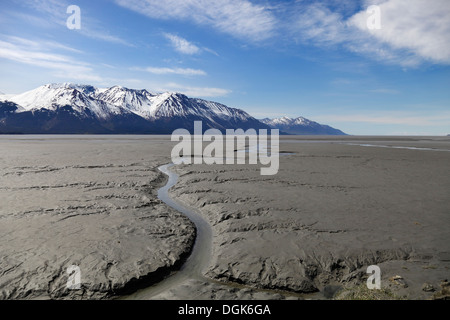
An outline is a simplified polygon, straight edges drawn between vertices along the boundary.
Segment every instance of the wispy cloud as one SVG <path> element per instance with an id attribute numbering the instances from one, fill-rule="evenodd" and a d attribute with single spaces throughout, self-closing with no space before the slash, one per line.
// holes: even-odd
<path id="1" fill-rule="evenodd" d="M 44 18 L 41 16 L 34 15 L 22 12 L 9 10 L 4 11 L 0 12 L 0 20 L 3 24 L 7 24 L 11 25 L 18 22 L 20 23 L 25 22 L 33 28 L 37 28 L 50 29 L 55 26 L 54 22 L 49 21 L 49 19 Z"/>
<path id="2" fill-rule="evenodd" d="M 188 86 L 176 83 L 167 83 L 165 87 L 158 91 L 174 91 L 182 93 L 192 97 L 221 97 L 229 95 L 231 92 L 231 90 L 221 88 L 207 87 L 198 87 Z"/>
<path id="3" fill-rule="evenodd" d="M 450 64 L 450 2 L 446 0 L 434 0 L 432 4 L 423 0 L 362 0 L 357 4 L 334 0 L 317 2 L 301 1 L 278 2 L 269 6 L 247 0 L 173 0 L 169 1 L 151 0 L 114 0 L 117 4 L 147 16 L 153 19 L 166 20 L 191 21 L 199 25 L 206 26 L 231 35 L 236 38 L 258 42 L 271 39 L 284 34 L 287 41 L 333 48 L 337 46 L 384 63 L 400 65 L 406 67 L 414 67 L 424 62 L 440 64 Z M 381 10 L 382 29 L 378 30 L 371 30 L 366 26 L 369 15 L 365 9 L 372 4 L 378 4 Z M 188 54 L 196 54 L 203 49 L 182 38 L 169 37 L 175 48 L 180 52 Z"/>
<path id="4" fill-rule="evenodd" d="M 191 21 L 197 24 L 210 27 L 238 38 L 241 38 L 253 41 L 259 41 L 267 39 L 273 36 L 276 25 L 276 18 L 268 8 L 262 5 L 255 4 L 247 0 L 173 0 L 169 1 L 153 0 L 115 0 L 117 4 L 147 16 L 154 19 L 165 20 L 169 20 L 174 19 L 186 21 Z"/>
<path id="5" fill-rule="evenodd" d="M 98 82 L 102 80 L 100 76 L 96 75 L 93 71 L 92 67 L 87 63 L 81 62 L 67 55 L 52 52 L 50 49 L 55 48 L 63 49 L 70 52 L 72 49 L 62 44 L 54 42 L 45 42 L 41 43 L 27 39 L 16 37 L 7 37 L 6 41 L 0 39 L 0 58 L 6 59 L 25 64 L 45 69 L 51 71 L 53 76 L 65 79 L 70 79 L 77 80 Z"/>
<path id="6" fill-rule="evenodd" d="M 48 27 L 53 24 L 61 28 L 66 28 L 66 23 L 69 16 L 67 13 L 68 6 L 74 3 L 65 0 L 23 0 L 21 4 L 42 14 L 39 17 L 28 14 L 10 12 L 9 14 L 21 19 L 26 23 L 30 22 L 38 26 L 44 27 Z M 85 12 L 82 6 L 81 11 L 81 29 L 75 31 L 78 33 L 92 39 L 129 46 L 134 46 L 126 40 L 116 35 L 111 34 L 109 31 L 102 27 L 100 22 Z"/>
<path id="7" fill-rule="evenodd" d="M 53 17 L 57 17 L 61 18 L 61 20 L 65 22 L 67 18 L 66 13 L 67 7 L 71 4 L 64 0 L 22 0 L 21 3 L 25 6 L 33 9 L 43 13 L 46 13 Z"/>
<path id="8" fill-rule="evenodd" d="M 211 49 L 205 47 L 201 48 L 205 51 L 210 53 L 216 56 L 220 56 L 219 53 L 218 53 L 215 51 Z"/>
<path id="9" fill-rule="evenodd" d="M 163 75 L 171 74 L 173 75 L 194 76 L 204 76 L 208 74 L 204 71 L 199 69 L 185 68 L 178 68 L 156 67 L 148 67 L 146 68 L 135 68 L 135 70 L 140 70 L 152 73 L 152 74 Z"/>
<path id="10" fill-rule="evenodd" d="M 215 51 L 209 48 L 205 47 L 200 47 L 185 39 L 177 35 L 169 33 L 164 33 L 164 35 L 170 42 L 173 48 L 178 52 L 184 54 L 191 55 L 198 54 L 203 52 L 207 52 L 212 54 L 216 56 L 220 55 Z"/>
<path id="11" fill-rule="evenodd" d="M 76 49 L 55 41 L 43 40 L 44 39 L 32 40 L 23 38 L 15 36 L 5 35 L 0 35 L 6 40 L 17 45 L 21 46 L 26 47 L 32 50 L 40 50 L 44 48 L 51 49 L 57 49 L 66 51 L 79 54 L 83 54 L 83 51 Z"/>
<path id="12" fill-rule="evenodd" d="M 195 45 L 191 43 L 185 39 L 176 35 L 168 33 L 164 33 L 164 35 L 171 43 L 175 50 L 181 53 L 191 55 L 196 54 L 201 52 L 201 49 Z"/>
<path id="13" fill-rule="evenodd" d="M 85 27 L 79 30 L 78 30 L 81 34 L 92 39 L 104 41 L 112 43 L 119 44 L 131 47 L 135 47 L 136 46 L 120 37 L 113 35 L 110 34 L 106 31 L 99 29 Z"/>
<path id="14" fill-rule="evenodd" d="M 290 13 L 290 17 L 286 22 L 291 35 L 293 35 L 297 41 L 304 43 L 309 43 L 319 45 L 335 45 L 345 42 L 349 37 L 348 31 L 346 31 L 345 25 L 341 14 L 333 11 L 321 3 L 305 4 L 301 2 L 292 8 Z"/>
<path id="15" fill-rule="evenodd" d="M 320 116 L 320 121 L 326 122 L 345 123 L 363 123 L 383 125 L 398 125 L 421 126 L 441 126 L 446 125 L 450 126 L 450 113 L 446 113 L 438 112 L 434 115 L 430 114 L 425 115 L 419 114 L 413 114 L 409 112 L 388 112 L 381 116 L 378 114 L 366 114 L 332 115 Z"/>

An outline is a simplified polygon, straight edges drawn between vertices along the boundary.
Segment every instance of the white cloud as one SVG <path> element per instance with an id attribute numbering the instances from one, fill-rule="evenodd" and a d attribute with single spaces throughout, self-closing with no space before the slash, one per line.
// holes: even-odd
<path id="1" fill-rule="evenodd" d="M 176 35 L 168 33 L 165 33 L 164 36 L 168 39 L 169 39 L 171 43 L 175 50 L 181 53 L 191 55 L 196 54 L 201 52 L 201 49 L 195 45 L 191 43 L 185 39 Z"/>
<path id="2" fill-rule="evenodd" d="M 426 61 L 439 64 L 450 64 L 450 0 L 374 0 L 346 1 L 333 0 L 321 1 L 284 1 L 226 0 L 113 0 L 119 5 L 154 19 L 192 22 L 201 26 L 214 29 L 240 39 L 253 41 L 274 40 L 275 36 L 304 43 L 322 46 L 341 47 L 379 61 L 409 67 L 418 65 Z M 36 24 L 46 24 L 47 20 L 62 26 L 66 23 L 67 15 L 65 10 L 69 4 L 69 0 L 23 0 L 23 5 L 44 13 Z M 131 46 L 127 41 L 106 31 L 101 24 L 82 9 L 82 29 L 77 32 L 91 38 Z M 198 46 L 176 35 L 165 34 L 176 50 L 184 54 L 196 54 L 203 51 L 217 54 L 212 50 Z M 368 30 L 367 25 L 368 14 L 365 9 L 372 4 L 380 5 L 382 30 Z M 30 23 L 25 16 L 16 18 Z"/>
<path id="3" fill-rule="evenodd" d="M 220 55 L 215 51 L 206 47 L 199 47 L 185 39 L 176 35 L 169 33 L 164 33 L 164 35 L 171 43 L 175 50 L 181 53 L 191 55 L 198 54 L 202 52 L 207 52 L 212 54 L 216 56 Z"/>
<path id="4" fill-rule="evenodd" d="M 174 74 L 176 75 L 193 76 L 202 76 L 206 75 L 206 72 L 202 70 L 189 68 L 168 68 L 164 67 L 160 68 L 154 67 L 148 67 L 142 70 L 155 74 L 160 75 Z"/>
<path id="5" fill-rule="evenodd" d="M 385 113 L 385 115 L 381 116 L 377 114 L 367 114 L 335 115 L 318 116 L 322 122 L 347 123 L 364 123 L 384 125 L 399 125 L 422 126 L 439 126 L 446 125 L 450 126 L 450 113 L 443 113 L 440 111 L 434 115 L 430 115 L 430 112 L 426 115 L 407 113 L 409 112 L 395 112 Z"/>
<path id="6" fill-rule="evenodd" d="M 219 56 L 220 56 L 217 52 L 211 49 L 204 47 L 201 49 L 205 50 L 205 51 L 210 53 L 218 57 Z"/>
<path id="7" fill-rule="evenodd" d="M 424 59 L 439 63 L 450 63 L 450 2 L 447 0 L 435 0 L 431 1 L 419 0 L 389 0 L 378 4 L 380 9 L 381 17 L 381 30 L 367 28 L 367 22 L 368 14 L 365 12 L 360 12 L 351 17 L 348 22 L 350 26 L 355 26 L 363 32 L 370 35 L 375 39 L 395 49 L 402 50 L 407 50 Z"/>
<path id="8" fill-rule="evenodd" d="M 174 91 L 179 92 L 191 97 L 222 97 L 227 95 L 231 93 L 231 91 L 226 89 L 221 88 L 207 87 L 197 87 L 187 86 L 176 83 L 168 83 L 163 89 L 158 91 Z"/>
<path id="9" fill-rule="evenodd" d="M 24 0 L 20 1 L 28 8 L 32 8 L 38 11 L 46 13 L 53 17 L 59 18 L 64 25 L 67 18 L 66 11 L 67 8 L 70 4 L 65 0 Z"/>
<path id="10" fill-rule="evenodd" d="M 163 1 L 159 0 L 116 0 L 117 4 L 152 18 L 168 20 L 175 19 L 186 21 L 192 21 L 195 23 L 211 27 L 235 37 L 256 41 L 264 40 L 273 36 L 276 25 L 276 19 L 267 7 L 255 4 L 247 0 L 167 0 Z"/>
<path id="11" fill-rule="evenodd" d="M 78 61 L 66 55 L 49 52 L 48 49 L 52 47 L 61 48 L 70 51 L 70 48 L 55 42 L 45 42 L 41 43 L 23 38 L 14 37 L 10 37 L 8 41 L 0 40 L 0 58 L 9 60 L 49 70 L 52 72 L 53 76 L 61 78 L 68 79 L 98 82 L 102 80 L 99 76 L 93 73 L 93 69 L 86 63 Z"/>
<path id="12" fill-rule="evenodd" d="M 4 35 L 3 37 L 9 41 L 10 43 L 14 43 L 16 45 L 26 47 L 33 50 L 40 50 L 43 48 L 47 48 L 58 49 L 75 53 L 79 54 L 83 54 L 83 51 L 73 48 L 55 41 L 41 40 L 43 39 L 35 40 L 31 40 L 15 36 Z"/>
<path id="13" fill-rule="evenodd" d="M 72 4 L 66 0 L 22 0 L 22 4 L 27 7 L 42 13 L 40 18 L 34 16 L 11 12 L 9 14 L 14 16 L 28 23 L 32 23 L 39 26 L 48 27 L 52 24 L 60 27 L 67 28 L 66 23 L 69 16 L 67 13 L 67 7 Z M 103 28 L 100 22 L 84 11 L 84 7 L 81 5 L 81 21 L 82 19 L 81 29 L 75 31 L 82 35 L 92 39 L 129 46 L 134 46 L 126 40 L 111 34 Z"/>
<path id="14" fill-rule="evenodd" d="M 291 14 L 295 22 L 289 21 L 291 32 L 294 32 L 300 41 L 312 42 L 316 44 L 325 45 L 333 45 L 341 43 L 347 40 L 349 36 L 345 28 L 341 14 L 332 11 L 321 3 L 314 3 L 310 5 L 305 5 L 302 2 L 298 8 L 294 8 Z"/>
<path id="15" fill-rule="evenodd" d="M 450 2 L 446 0 L 435 0 L 431 3 L 424 0 L 378 0 L 365 1 L 365 8 L 347 19 L 341 12 L 333 11 L 321 3 L 306 4 L 299 2 L 297 7 L 292 10 L 292 19 L 287 27 L 293 37 L 299 42 L 323 46 L 341 46 L 349 50 L 386 63 L 396 64 L 407 67 L 415 66 L 426 61 L 441 64 L 450 64 Z M 381 29 L 369 29 L 366 22 L 370 16 L 365 9 L 372 4 L 378 4 L 381 10 Z"/>
<path id="16" fill-rule="evenodd" d="M 82 27 L 80 30 L 76 30 L 79 32 L 83 35 L 90 38 L 97 40 L 101 40 L 107 42 L 125 45 L 130 47 L 134 47 L 134 45 L 123 39 L 117 36 L 112 35 L 107 32 L 102 30 L 99 28 L 86 27 Z"/>

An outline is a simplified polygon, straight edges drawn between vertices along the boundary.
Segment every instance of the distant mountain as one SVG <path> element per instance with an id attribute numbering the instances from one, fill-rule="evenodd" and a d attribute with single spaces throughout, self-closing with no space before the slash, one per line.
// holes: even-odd
<path id="1" fill-rule="evenodd" d="M 165 93 L 159 94 L 151 93 L 145 90 L 137 90 L 116 86 L 106 89 L 102 89 L 87 85 L 66 84 L 48 84 L 22 94 L 0 98 L 0 133 L 27 133 L 40 134 L 44 133 L 63 134 L 106 134 L 110 133 L 129 134 L 171 134 L 175 129 L 183 128 L 193 131 L 194 121 L 203 121 L 203 131 L 212 128 L 221 130 L 241 128 L 245 130 L 250 128 L 259 129 L 270 128 L 240 109 L 231 108 L 219 103 L 199 99 L 191 98 L 179 93 Z"/>
<path id="2" fill-rule="evenodd" d="M 274 129 L 278 129 L 282 132 L 289 134 L 296 135 L 347 135 L 340 130 L 331 127 L 327 125 L 323 125 L 313 121 L 307 119 L 303 117 L 293 118 L 285 117 L 280 118 L 272 119 L 267 118 L 260 120 L 260 121 Z"/>

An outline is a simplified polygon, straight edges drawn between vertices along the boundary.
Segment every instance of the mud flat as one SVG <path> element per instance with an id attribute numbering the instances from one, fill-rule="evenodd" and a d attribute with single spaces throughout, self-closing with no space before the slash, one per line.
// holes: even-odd
<path id="1" fill-rule="evenodd" d="M 440 290 L 440 284 L 450 276 L 450 171 L 450 139 L 446 137 L 283 137 L 281 141 L 280 171 L 275 176 L 260 176 L 260 165 L 178 165 L 170 168 L 180 177 L 168 193 L 176 202 L 199 213 L 211 230 L 208 256 L 200 254 L 202 263 L 186 266 L 196 239 L 207 239 L 184 214 L 158 199 L 158 192 L 168 180 L 157 168 L 169 163 L 172 144 L 169 137 L 133 136 L 0 136 L 0 299 L 7 299 L 98 299 L 124 296 L 133 299 L 328 299 L 341 288 L 362 285 L 367 278 L 366 270 L 369 265 L 378 265 L 381 270 L 382 286 L 410 299 L 427 299 Z M 67 268 L 72 265 L 80 266 L 82 290 L 67 290 Z"/>
<path id="2" fill-rule="evenodd" d="M 170 149 L 166 138 L 148 137 L 54 136 L 0 136 L 0 299 L 102 299 L 129 292 L 141 286 L 148 286 L 160 280 L 179 267 L 189 254 L 195 239 L 195 229 L 193 223 L 182 214 L 173 210 L 156 198 L 157 190 L 166 183 L 166 177 L 158 170 L 158 166 L 167 162 Z M 81 275 L 81 290 L 69 290 L 67 268 L 72 265 L 79 266 Z"/>
<path id="3" fill-rule="evenodd" d="M 226 283 L 233 283 L 259 288 L 297 293 L 316 293 L 312 298 L 331 298 L 340 288 L 365 284 L 367 267 L 374 264 L 380 267 L 382 288 L 387 288 L 400 297 L 411 299 L 427 299 L 440 289 L 441 282 L 450 277 L 450 170 L 450 138 L 350 137 L 341 138 L 319 137 L 290 137 L 281 141 L 280 172 L 274 176 L 261 176 L 258 165 L 181 165 L 174 168 L 181 178 L 171 192 L 180 201 L 198 209 L 211 224 L 214 232 L 212 260 L 206 274 L 209 278 Z"/>

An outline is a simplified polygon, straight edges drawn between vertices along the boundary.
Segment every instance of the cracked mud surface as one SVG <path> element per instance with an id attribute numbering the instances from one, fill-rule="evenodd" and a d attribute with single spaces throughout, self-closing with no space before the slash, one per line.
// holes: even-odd
<path id="1" fill-rule="evenodd" d="M 439 282 L 450 276 L 450 200 L 448 196 L 450 188 L 450 152 L 421 151 L 404 149 L 372 148 L 335 143 L 282 143 L 280 150 L 292 154 L 280 157 L 280 172 L 274 176 L 260 176 L 259 166 L 181 165 L 175 169 L 181 178 L 172 191 L 175 197 L 198 209 L 210 222 L 214 229 L 213 259 L 206 275 L 216 280 L 244 284 L 259 288 L 308 293 L 323 291 L 330 287 L 364 283 L 367 278 L 366 270 L 369 265 L 379 265 L 382 272 L 382 283 L 402 295 L 412 299 L 428 298 L 431 294 L 420 289 L 426 281 L 439 288 Z M 406 287 L 393 285 L 387 278 L 401 274 L 407 283 Z M 410 145 L 433 147 L 433 142 L 410 141 Z M 449 147 L 449 141 L 436 143 L 438 148 Z"/>
<path id="2" fill-rule="evenodd" d="M 156 167 L 168 160 L 160 155 L 170 153 L 170 145 L 154 139 L 80 139 L 31 139 L 23 138 L 8 140 L 3 137 L 0 141 L 0 177 L 1 181 L 0 190 L 0 299 L 65 298 L 106 298 L 131 289 L 138 284 L 155 282 L 168 273 L 188 255 L 195 239 L 195 228 L 187 218 L 163 204 L 156 196 L 157 189 L 165 184 L 166 178 Z M 71 265 L 80 266 L 82 290 L 68 290 L 66 286 L 68 279 L 67 268 Z"/>

